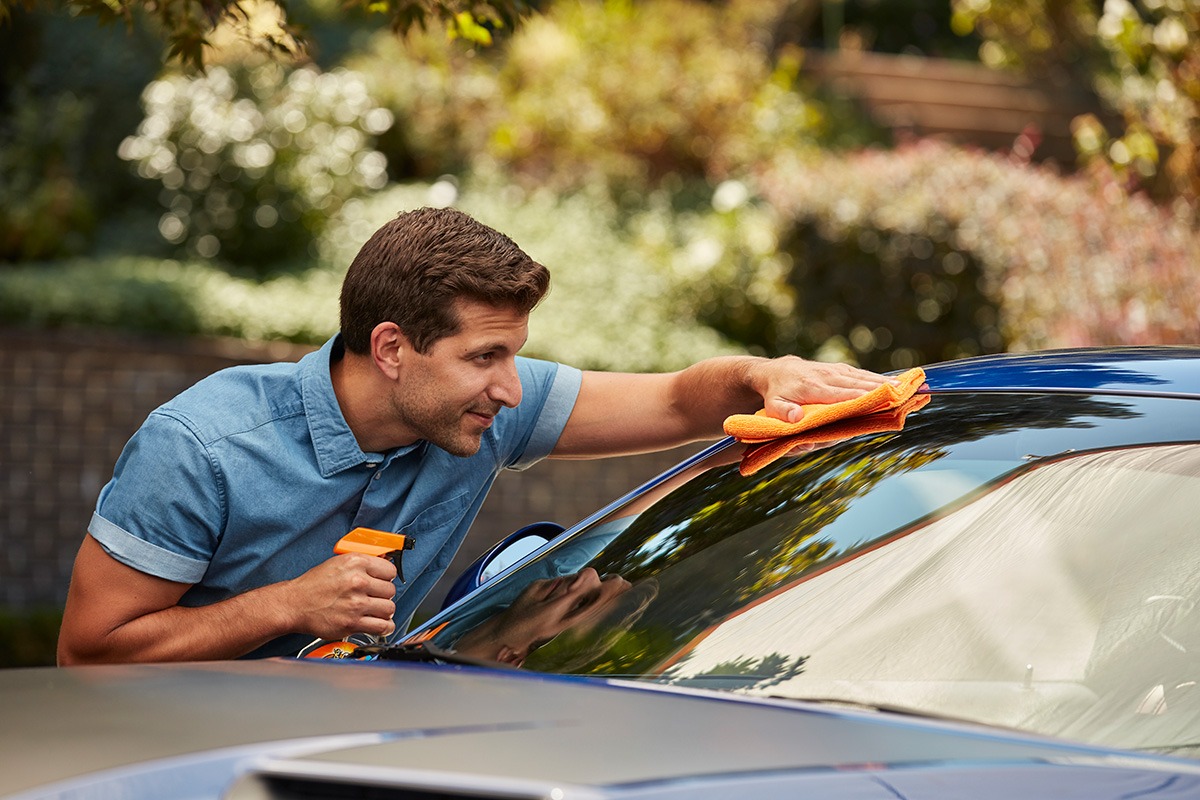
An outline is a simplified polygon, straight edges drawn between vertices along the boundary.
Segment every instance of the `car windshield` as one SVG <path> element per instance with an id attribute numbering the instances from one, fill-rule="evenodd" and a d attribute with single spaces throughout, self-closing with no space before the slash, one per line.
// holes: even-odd
<path id="1" fill-rule="evenodd" d="M 1195 400 L 1150 397 L 965 393 L 937 395 L 896 430 L 882 430 L 774 454 L 735 444 L 717 446 L 480 589 L 419 634 L 439 647 L 537 670 L 635 679 L 760 695 L 904 708 L 1114 746 L 1200 756 L 1200 444 L 1200 415 Z"/>

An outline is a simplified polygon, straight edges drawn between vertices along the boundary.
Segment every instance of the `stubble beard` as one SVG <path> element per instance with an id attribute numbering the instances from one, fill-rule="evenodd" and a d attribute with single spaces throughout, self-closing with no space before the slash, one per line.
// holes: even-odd
<path id="1" fill-rule="evenodd" d="M 477 453 L 481 446 L 482 432 L 470 433 L 463 429 L 465 412 L 453 409 L 439 402 L 433 397 L 417 397 L 399 398 L 392 396 L 391 404 L 398 421 L 410 430 L 416 431 L 420 438 L 457 457 L 469 457 Z"/>

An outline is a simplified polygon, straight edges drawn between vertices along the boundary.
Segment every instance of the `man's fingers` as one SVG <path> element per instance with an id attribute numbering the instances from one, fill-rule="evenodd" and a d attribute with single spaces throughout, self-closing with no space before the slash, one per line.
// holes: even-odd
<path id="1" fill-rule="evenodd" d="M 853 389 L 860 389 L 868 391 L 888 382 L 896 383 L 896 379 L 875 373 L 845 364 L 829 364 L 827 372 L 822 376 L 828 384 Z"/>
<path id="2" fill-rule="evenodd" d="M 767 400 L 765 404 L 765 410 L 769 416 L 791 423 L 798 422 L 803 416 L 803 410 L 800 405 L 780 397 L 775 397 Z"/>
<path id="3" fill-rule="evenodd" d="M 395 604 L 391 600 L 373 599 L 367 609 L 363 610 L 363 614 L 354 631 L 376 635 L 386 635 L 395 630 L 394 618 L 395 610 Z"/>
<path id="4" fill-rule="evenodd" d="M 364 617 L 354 628 L 350 633 L 362 633 L 377 636 L 389 636 L 396 630 L 396 626 L 391 619 L 381 619 L 374 617 Z"/>
<path id="5" fill-rule="evenodd" d="M 291 582 L 296 593 L 296 602 L 292 605 L 298 608 L 301 620 L 299 629 L 324 639 L 338 639 L 356 632 L 374 635 L 387 635 L 395 630 L 393 619 L 396 609 L 394 601 L 395 587 L 391 581 L 396 575 L 395 565 L 383 558 L 354 553 L 335 555 Z"/>
<path id="6" fill-rule="evenodd" d="M 397 575 L 397 567 L 388 559 L 376 556 L 362 556 L 365 560 L 365 571 L 369 576 L 386 581 L 392 581 Z"/>
<path id="7" fill-rule="evenodd" d="M 394 597 L 396 590 L 395 586 L 389 581 L 381 579 L 373 579 L 366 585 L 366 593 L 370 596 L 376 598 L 383 598 L 390 599 Z"/>
<path id="8" fill-rule="evenodd" d="M 390 599 L 372 598 L 363 610 L 363 616 L 365 617 L 388 621 L 392 619 L 395 613 L 395 605 Z"/>

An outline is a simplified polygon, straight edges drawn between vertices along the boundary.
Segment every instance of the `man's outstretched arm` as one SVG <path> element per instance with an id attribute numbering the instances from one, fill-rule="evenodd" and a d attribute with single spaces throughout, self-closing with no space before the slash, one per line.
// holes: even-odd
<path id="1" fill-rule="evenodd" d="M 844 364 L 809 361 L 792 356 L 772 359 L 741 356 L 711 358 L 675 373 L 647 374 L 585 372 L 576 404 L 551 457 L 559 458 L 586 458 L 661 450 L 694 441 L 721 437 L 723 420 L 732 413 L 752 413 L 764 407 L 771 416 L 796 422 L 802 414 L 800 406 L 807 403 L 831 403 L 855 398 L 891 379 L 884 376 Z"/>
<path id="2" fill-rule="evenodd" d="M 166 580 L 136 570 L 111 557 L 96 540 L 86 535 L 75 562 L 58 644 L 58 664 L 204 660 L 239 657 L 281 635 L 300 632 L 317 638 L 338 639 L 353 633 L 388 634 L 395 628 L 392 621 L 395 568 L 388 560 L 356 554 L 335 556 L 293 580 L 265 586 L 214 604 L 195 608 L 176 605 L 190 585 Z"/>

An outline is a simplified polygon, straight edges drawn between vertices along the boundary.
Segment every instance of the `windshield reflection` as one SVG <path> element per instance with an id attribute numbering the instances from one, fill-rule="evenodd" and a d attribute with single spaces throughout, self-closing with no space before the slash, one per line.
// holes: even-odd
<path id="1" fill-rule="evenodd" d="M 571 575 L 533 581 L 520 592 L 511 604 L 463 633 L 454 646 L 457 653 L 521 667 L 530 654 L 562 634 L 573 642 L 577 664 L 587 663 L 593 653 L 601 652 L 634 623 L 657 593 L 655 582 L 642 582 L 637 587 L 618 575 L 600 576 L 591 566 Z"/>
<path id="2" fill-rule="evenodd" d="M 761 660 L 779 652 L 806 653 L 803 672 L 774 683 L 773 694 L 896 705 L 1062 735 L 1081 736 L 1133 748 L 1163 747 L 1200 728 L 1200 621 L 1194 612 L 1200 595 L 1200 545 L 1196 541 L 1197 493 L 1200 489 L 1200 447 L 1163 446 L 1090 453 L 1039 464 L 949 515 L 902 531 L 829 571 L 804 576 L 711 626 L 678 653 L 662 675 L 673 682 L 691 682 L 728 671 L 728 664 Z"/>
<path id="3" fill-rule="evenodd" d="M 632 677 L 765 694 L 843 699 L 874 705 L 896 705 L 1108 743 L 1126 724 L 1118 709 L 1179 707 L 1200 673 L 1200 625 L 1192 612 L 1200 591 L 1200 458 L 1194 445 L 1152 445 L 1199 439 L 1193 400 L 1016 395 L 941 395 L 911 413 L 904 427 L 801 448 L 743 475 L 745 447 L 730 444 L 606 514 L 518 570 L 484 588 L 430 627 L 435 645 L 535 670 Z M 1124 746 L 1182 747 L 1183 739 L 1157 727 Z M 1157 661 L 1127 669 L 1125 652 L 1152 653 Z M 1184 666 L 1167 668 L 1163 659 L 1172 642 Z M 1138 718 L 1181 719 L 1148 712 Z M 1185 722 L 1200 731 L 1200 715 Z"/>

